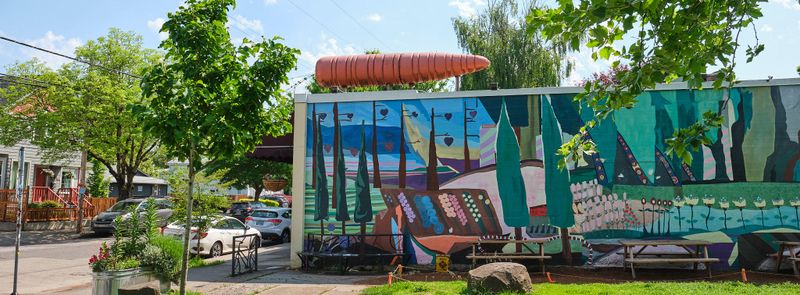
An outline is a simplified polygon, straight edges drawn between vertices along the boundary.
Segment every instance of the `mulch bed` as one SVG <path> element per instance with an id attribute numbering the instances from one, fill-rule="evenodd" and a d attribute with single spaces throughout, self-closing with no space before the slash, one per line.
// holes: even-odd
<path id="1" fill-rule="evenodd" d="M 654 281 L 742 281 L 741 273 L 731 271 L 727 272 L 713 271 L 713 279 L 707 279 L 705 270 L 696 271 L 677 269 L 637 269 L 637 279 L 631 279 L 630 270 L 625 271 L 621 268 L 591 268 L 560 266 L 548 266 L 547 270 L 556 283 L 620 283 Z M 466 280 L 468 276 L 466 272 L 440 273 L 416 271 L 408 271 L 402 275 L 402 280 L 415 281 L 443 281 Z M 785 282 L 800 283 L 800 279 L 794 277 L 791 273 L 771 273 L 746 271 L 748 282 L 757 284 L 780 283 Z M 356 284 L 378 285 L 387 283 L 387 277 L 373 278 L 357 281 Z M 548 283 L 547 277 L 537 271 L 530 272 L 532 283 Z"/>

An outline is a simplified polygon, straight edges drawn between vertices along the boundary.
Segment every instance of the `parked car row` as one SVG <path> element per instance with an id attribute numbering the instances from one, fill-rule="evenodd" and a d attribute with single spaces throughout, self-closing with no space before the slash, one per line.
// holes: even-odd
<path id="1" fill-rule="evenodd" d="M 291 218 L 291 209 L 284 207 L 270 207 L 259 201 L 234 202 L 225 212 L 226 216 L 219 217 L 212 221 L 209 230 L 198 234 L 197 227 L 191 227 L 190 252 L 202 255 L 217 256 L 230 252 L 234 249 L 233 236 L 256 234 L 257 238 L 253 245 L 247 244 L 243 246 L 260 246 L 263 241 L 271 241 L 281 243 L 290 242 Z M 147 209 L 145 199 L 127 199 L 118 202 L 112 207 L 96 216 L 91 223 L 92 230 L 96 233 L 113 233 L 115 229 L 114 220 L 119 216 L 126 219 L 137 208 L 142 212 Z M 158 217 L 163 234 L 178 237 L 182 237 L 184 233 L 184 225 L 180 222 L 168 222 L 173 213 L 172 209 L 173 205 L 168 199 L 156 199 L 155 204 Z"/>

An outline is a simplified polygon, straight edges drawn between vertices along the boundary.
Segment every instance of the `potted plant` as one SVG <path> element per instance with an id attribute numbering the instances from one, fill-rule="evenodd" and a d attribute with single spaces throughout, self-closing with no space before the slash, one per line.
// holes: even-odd
<path id="1" fill-rule="evenodd" d="M 113 222 L 117 224 L 114 239 L 110 246 L 103 242 L 98 254 L 92 256 L 89 260 L 93 273 L 93 294 L 118 294 L 119 288 L 151 282 L 158 281 L 162 293 L 168 293 L 171 286 L 170 281 L 175 281 L 182 252 L 181 242 L 159 234 L 157 227 L 159 223 L 154 199 L 149 198 L 144 205 L 146 209 L 143 213 L 137 208 L 126 218 L 119 217 Z"/>
<path id="2" fill-rule="evenodd" d="M 263 178 L 262 177 L 262 182 L 265 188 L 270 191 L 279 191 L 283 189 L 288 185 L 288 181 L 283 177 L 269 174 L 265 174 Z"/>

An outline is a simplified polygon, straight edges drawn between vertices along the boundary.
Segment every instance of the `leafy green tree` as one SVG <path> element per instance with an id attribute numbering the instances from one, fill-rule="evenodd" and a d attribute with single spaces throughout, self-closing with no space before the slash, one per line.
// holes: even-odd
<path id="1" fill-rule="evenodd" d="M 468 53 L 484 56 L 492 62 L 489 68 L 462 77 L 461 90 L 474 90 L 489 89 L 490 82 L 496 82 L 499 88 L 510 88 L 558 86 L 562 77 L 567 76 L 572 68 L 571 63 L 565 60 L 566 47 L 544 41 L 535 29 L 524 21 L 527 9 L 520 10 L 516 0 L 489 0 L 488 8 L 472 18 L 457 17 L 453 19 L 453 26 L 460 47 Z"/>
<path id="2" fill-rule="evenodd" d="M 87 187 L 89 195 L 93 197 L 108 197 L 110 181 L 106 180 L 104 173 L 106 168 L 100 162 L 95 159 L 91 159 L 92 167 L 89 175 L 87 178 Z"/>
<path id="3" fill-rule="evenodd" d="M 209 166 L 206 171 L 210 173 L 221 172 L 221 181 L 230 183 L 232 187 L 239 189 L 244 189 L 250 187 L 255 188 L 255 200 L 258 200 L 260 195 L 263 190 L 263 177 L 267 174 L 283 179 L 285 179 L 291 182 L 291 176 L 292 168 L 290 164 L 279 162 L 255 159 L 242 155 L 237 157 L 218 161 Z M 290 191 L 287 188 L 283 191 Z"/>
<path id="4" fill-rule="evenodd" d="M 596 152 L 596 146 L 584 135 L 615 112 L 623 108 L 633 108 L 638 102 L 636 97 L 647 89 L 653 89 L 657 83 L 669 83 L 677 79 L 687 81 L 690 88 L 700 88 L 709 66 L 718 66 L 714 88 L 731 87 L 735 82 L 736 51 L 741 45 L 739 37 L 743 30 L 753 27 L 753 34 L 757 34 L 753 21 L 763 16 L 759 5 L 764 0 L 724 0 L 718 1 L 670 0 L 583 1 L 559 1 L 557 6 L 552 8 L 533 8 L 527 19 L 528 25 L 548 40 L 568 45 L 570 50 L 579 50 L 583 41 L 593 51 L 592 58 L 612 61 L 612 68 L 626 63 L 629 69 L 617 72 L 614 79 L 618 83 L 607 83 L 598 79 L 585 83 L 583 92 L 575 96 L 575 100 L 589 107 L 595 116 L 594 120 L 587 120 L 579 133 L 557 151 L 565 158 L 558 165 L 563 169 L 567 162 L 575 162 L 585 153 Z M 675 131 L 672 138 L 666 140 L 668 154 L 674 154 L 686 163 L 691 163 L 691 152 L 711 143 L 707 133 L 722 124 L 721 113 L 725 110 L 727 103 L 722 103 L 717 111 L 705 112 L 697 123 Z M 755 36 L 756 43 L 746 48 L 747 63 L 765 49 Z"/>
<path id="5" fill-rule="evenodd" d="M 222 171 L 218 171 L 213 173 L 207 173 L 204 171 L 196 173 L 194 183 L 194 193 L 192 199 L 191 227 L 195 227 L 198 232 L 198 236 L 208 231 L 214 221 L 221 217 L 224 209 L 230 206 L 228 198 L 223 194 L 231 184 L 222 180 Z M 177 167 L 168 172 L 167 180 L 173 192 L 172 200 L 174 204 L 174 214 L 169 218 L 182 224 L 187 224 L 187 213 L 188 167 Z"/>
<path id="6" fill-rule="evenodd" d="M 162 142 L 168 155 L 188 162 L 188 179 L 185 211 L 187 220 L 191 220 L 194 182 L 197 173 L 217 161 L 234 158 L 254 149 L 264 135 L 278 136 L 288 132 L 291 126 L 288 120 L 292 108 L 290 99 L 282 92 L 280 86 L 288 82 L 287 73 L 296 66 L 298 50 L 283 45 L 278 37 L 255 42 L 245 39 L 240 46 L 234 46 L 227 28 L 228 12 L 236 3 L 232 0 L 188 0 L 178 11 L 170 13 L 160 31 L 170 34 L 159 46 L 167 52 L 164 62 L 149 68 L 142 81 L 143 95 L 150 99 L 149 103 L 134 107 L 144 129 Z M 188 252 L 190 228 L 186 225 L 184 236 L 184 254 L 181 271 L 180 294 L 185 294 L 188 265 Z"/>
<path id="7" fill-rule="evenodd" d="M 154 50 L 144 48 L 142 38 L 134 33 L 112 28 L 107 35 L 90 41 L 76 49 L 75 57 L 103 68 L 76 62 L 66 64 L 57 71 L 53 71 L 37 60 L 13 65 L 7 71 L 12 74 L 44 82 L 46 87 L 23 86 L 14 88 L 6 96 L 8 101 L 4 105 L 5 110 L 26 106 L 23 113 L 3 111 L 0 115 L 0 131 L 4 144 L 12 144 L 21 140 L 28 140 L 40 147 L 45 157 L 54 160 L 64 159 L 79 151 L 86 150 L 90 156 L 105 166 L 120 188 L 120 200 L 129 197 L 133 189 L 132 180 L 142 163 L 150 157 L 159 144 L 158 139 L 146 135 L 127 106 L 143 100 L 138 79 L 130 75 L 141 75 L 145 68 L 155 63 L 162 56 Z"/>

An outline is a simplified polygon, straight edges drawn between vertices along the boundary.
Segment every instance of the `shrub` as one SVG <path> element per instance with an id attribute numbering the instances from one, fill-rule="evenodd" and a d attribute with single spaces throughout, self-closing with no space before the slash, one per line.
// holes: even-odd
<path id="1" fill-rule="evenodd" d="M 53 208 L 63 208 L 63 205 L 59 202 L 52 200 L 49 200 L 45 201 L 36 203 L 32 203 L 28 205 L 28 208 L 34 209 Z"/>
<path id="2" fill-rule="evenodd" d="M 180 264 L 182 257 L 182 242 L 171 237 L 161 236 L 150 238 L 150 242 L 145 247 L 140 256 L 142 266 L 152 267 L 154 274 L 159 278 L 172 281 L 177 281 L 180 268 Z"/>

